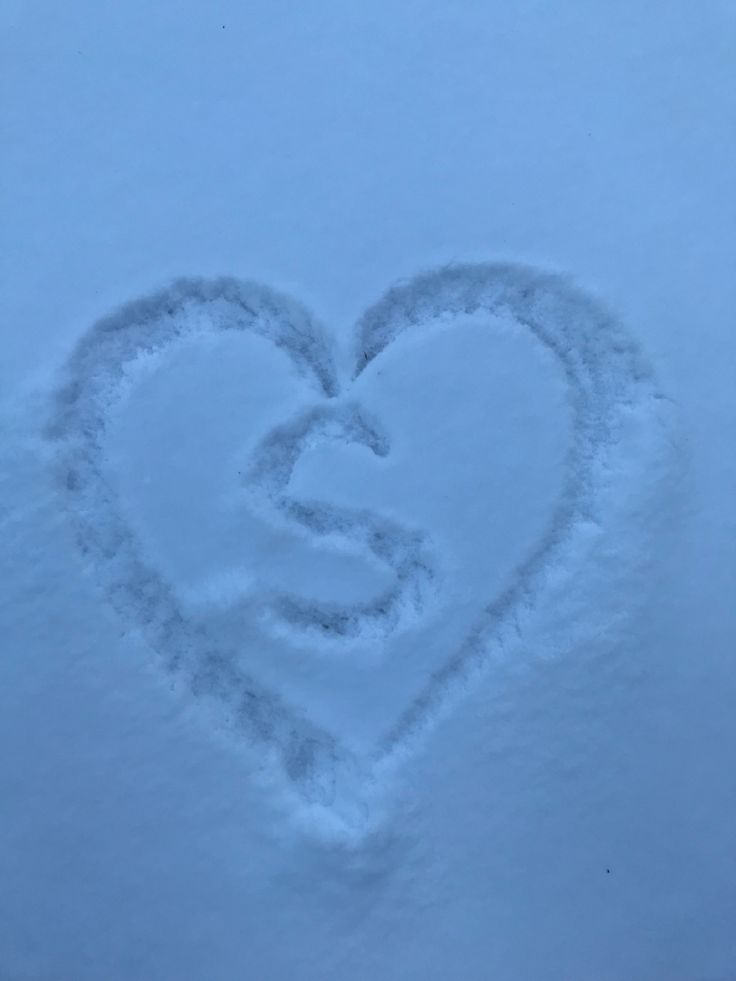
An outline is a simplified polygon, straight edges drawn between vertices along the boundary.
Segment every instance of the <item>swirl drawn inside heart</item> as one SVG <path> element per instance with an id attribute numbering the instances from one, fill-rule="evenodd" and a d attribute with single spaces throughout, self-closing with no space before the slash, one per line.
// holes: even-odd
<path id="1" fill-rule="evenodd" d="M 512 653 L 556 577 L 580 561 L 592 529 L 605 529 L 611 505 L 610 476 L 662 433 L 656 382 L 634 343 L 604 310 L 556 278 L 516 265 L 476 265 L 439 270 L 391 290 L 358 322 L 354 376 L 341 387 L 327 334 L 298 304 L 261 286 L 233 281 L 183 281 L 100 322 L 81 340 L 69 363 L 69 379 L 56 398 L 51 436 L 59 445 L 59 466 L 80 542 L 114 608 L 158 653 L 161 665 L 228 727 L 280 762 L 290 783 L 306 798 L 333 805 L 353 774 L 367 774 L 405 748 L 494 656 Z"/>

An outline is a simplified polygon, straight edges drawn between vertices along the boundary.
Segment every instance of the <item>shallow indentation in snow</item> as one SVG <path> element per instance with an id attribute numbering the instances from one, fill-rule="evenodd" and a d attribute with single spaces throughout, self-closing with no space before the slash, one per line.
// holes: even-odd
<path id="1" fill-rule="evenodd" d="M 48 436 L 59 446 L 56 463 L 82 551 L 92 559 L 104 591 L 121 617 L 144 637 L 190 696 L 207 701 L 211 716 L 266 752 L 301 798 L 348 814 L 366 784 L 398 758 L 495 658 L 523 652 L 525 632 L 573 572 L 591 563 L 622 516 L 637 513 L 631 501 L 666 436 L 663 403 L 650 368 L 622 327 L 593 301 L 555 277 L 514 265 L 481 264 L 431 271 L 389 291 L 358 323 L 354 377 L 342 389 L 326 332 L 295 302 L 254 283 L 186 280 L 99 323 L 82 339 L 70 361 L 66 383 L 56 397 Z"/>

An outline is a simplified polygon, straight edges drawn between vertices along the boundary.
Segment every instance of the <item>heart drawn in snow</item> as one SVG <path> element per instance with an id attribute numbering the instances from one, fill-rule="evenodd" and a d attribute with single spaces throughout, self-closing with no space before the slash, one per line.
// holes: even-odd
<path id="1" fill-rule="evenodd" d="M 514 646 L 544 599 L 551 580 L 573 562 L 591 528 L 606 525 L 606 480 L 644 430 L 656 430 L 659 397 L 651 370 L 621 326 L 597 304 L 556 277 L 513 264 L 480 264 L 445 268 L 422 275 L 387 292 L 358 322 L 354 376 L 342 394 L 327 333 L 299 304 L 261 285 L 233 280 L 182 280 L 163 292 L 131 304 L 96 325 L 83 337 L 69 361 L 67 380 L 56 396 L 50 435 L 58 446 L 58 462 L 81 550 L 88 556 L 110 601 L 127 624 L 141 631 L 163 667 L 190 695 L 207 702 L 211 715 L 275 762 L 294 789 L 307 800 L 337 807 L 358 783 L 392 759 L 432 723 L 470 677 L 481 677 L 483 665 Z M 432 655 L 428 636 L 444 637 L 430 616 L 442 581 L 442 562 L 430 530 L 377 509 L 328 503 L 292 492 L 293 471 L 306 451 L 323 441 L 361 445 L 377 458 L 391 458 L 390 426 L 362 404 L 358 386 L 378 357 L 404 335 L 417 335 L 439 321 L 447 325 L 468 317 L 497 323 L 500 317 L 542 351 L 563 381 L 569 421 L 564 459 L 544 525 L 499 584 L 491 585 L 462 633 Z M 331 602 L 291 590 L 255 591 L 219 620 L 192 613 L 169 577 L 153 561 L 127 517 L 106 460 L 111 414 L 130 385 L 131 365 L 162 357 L 192 336 L 236 336 L 239 332 L 270 341 L 312 387 L 311 403 L 267 430 L 253 447 L 242 480 L 250 509 L 317 542 L 347 542 L 385 571 L 383 585 L 367 598 Z M 317 648 L 322 672 L 353 672 L 357 656 L 363 674 L 349 684 L 395 688 L 393 704 L 387 693 L 370 736 L 352 741 L 329 704 L 329 692 L 310 693 L 290 678 L 292 645 Z M 423 665 L 408 671 L 409 687 L 385 685 L 395 663 Z M 404 646 L 387 667 L 374 653 L 398 638 Z M 629 437 L 632 416 L 637 418 L 637 437 Z"/>

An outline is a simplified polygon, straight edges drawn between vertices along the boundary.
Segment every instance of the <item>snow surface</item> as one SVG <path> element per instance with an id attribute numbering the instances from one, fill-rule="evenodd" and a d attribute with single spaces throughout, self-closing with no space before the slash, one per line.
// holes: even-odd
<path id="1" fill-rule="evenodd" d="M 175 981 L 441 979 L 531 981 L 733 981 L 736 977 L 736 651 L 734 237 L 734 9 L 726 3 L 429 3 L 143 3 L 39 2 L 2 5 L 3 233 L 0 680 L 0 979 Z"/>

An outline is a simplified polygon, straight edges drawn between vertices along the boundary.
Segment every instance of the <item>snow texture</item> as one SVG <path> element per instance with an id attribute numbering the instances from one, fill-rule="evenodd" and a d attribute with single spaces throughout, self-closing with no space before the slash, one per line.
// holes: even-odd
<path id="1" fill-rule="evenodd" d="M 736 981 L 736 519 L 734 257 L 736 251 L 734 13 L 731 3 L 560 2 L 240 2 L 8 0 L 0 6 L 3 302 L 0 359 L 0 981 L 449 981 Z"/>
<path id="2" fill-rule="evenodd" d="M 375 645 L 400 627 L 406 614 L 417 618 L 432 601 L 433 561 L 420 535 L 370 513 L 292 497 L 287 490 L 295 465 L 307 446 L 324 438 L 363 445 L 382 457 L 391 452 L 387 436 L 350 401 L 344 401 L 325 333 L 297 303 L 258 285 L 227 280 L 209 282 L 185 280 L 152 297 L 131 304 L 95 325 L 77 346 L 55 404 L 47 435 L 58 445 L 57 476 L 76 524 L 79 548 L 94 561 L 106 593 L 124 621 L 142 629 L 165 670 L 181 677 L 190 694 L 216 701 L 231 728 L 260 743 L 280 761 L 287 776 L 308 800 L 330 805 L 341 802 L 340 770 L 353 774 L 385 765 L 441 712 L 444 702 L 488 661 L 511 648 L 544 597 L 545 585 L 578 556 L 592 531 L 605 532 L 612 519 L 606 492 L 610 473 L 626 469 L 628 479 L 660 462 L 640 450 L 642 440 L 652 454 L 666 439 L 666 415 L 653 374 L 636 345 L 603 309 L 563 281 L 523 267 L 491 264 L 451 267 L 422 275 L 391 290 L 358 322 L 355 379 L 400 335 L 441 317 L 505 314 L 558 358 L 567 384 L 572 423 L 562 491 L 546 529 L 497 595 L 487 597 L 469 634 L 419 688 L 364 760 L 352 759 L 338 734 L 315 725 L 306 706 L 290 703 L 237 664 L 238 650 L 212 642 L 205 622 L 193 621 L 182 611 L 174 590 L 147 560 L 125 518 L 104 467 L 107 418 L 129 381 L 128 365 L 143 357 L 159 357 L 192 332 L 253 331 L 285 351 L 300 371 L 310 376 L 321 402 L 268 434 L 257 448 L 245 481 L 256 509 L 273 510 L 285 523 L 295 522 L 313 535 L 347 539 L 358 551 L 365 550 L 392 569 L 393 585 L 367 604 L 325 605 L 286 594 L 268 597 L 269 615 L 297 634 L 306 634 L 315 647 L 364 636 Z"/>

